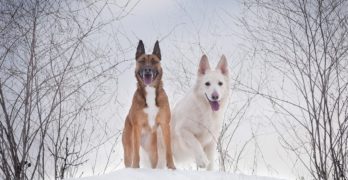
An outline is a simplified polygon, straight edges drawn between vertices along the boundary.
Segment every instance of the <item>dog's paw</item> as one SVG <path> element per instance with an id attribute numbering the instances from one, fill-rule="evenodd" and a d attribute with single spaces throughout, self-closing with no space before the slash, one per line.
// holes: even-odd
<path id="1" fill-rule="evenodd" d="M 174 164 L 168 164 L 167 167 L 169 169 L 175 170 L 176 168 Z"/>
<path id="2" fill-rule="evenodd" d="M 197 157 L 196 160 L 197 166 L 200 168 L 206 168 L 208 166 L 209 162 L 209 161 L 206 156 L 199 156 L 201 157 Z"/>
<path id="3" fill-rule="evenodd" d="M 139 163 L 136 163 L 132 165 L 132 168 L 140 168 Z"/>

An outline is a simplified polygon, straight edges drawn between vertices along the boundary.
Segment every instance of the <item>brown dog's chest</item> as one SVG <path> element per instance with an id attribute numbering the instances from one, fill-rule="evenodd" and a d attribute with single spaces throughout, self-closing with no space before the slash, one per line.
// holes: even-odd
<path id="1" fill-rule="evenodd" d="M 156 122 L 156 117 L 159 111 L 159 109 L 157 105 L 156 104 L 156 90 L 154 87 L 146 86 L 145 89 L 146 94 L 145 97 L 146 102 L 147 106 L 143 110 L 147 116 L 148 124 L 152 129 L 155 126 Z"/>

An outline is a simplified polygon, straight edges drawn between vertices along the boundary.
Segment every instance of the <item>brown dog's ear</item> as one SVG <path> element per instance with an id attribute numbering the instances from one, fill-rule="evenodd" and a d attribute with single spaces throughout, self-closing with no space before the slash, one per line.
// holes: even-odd
<path id="1" fill-rule="evenodd" d="M 228 76 L 229 69 L 228 71 L 228 66 L 226 58 L 224 55 L 222 55 L 220 60 L 217 66 L 216 65 L 216 70 L 220 70 L 222 74 L 226 76 L 227 74 Z"/>
<path id="2" fill-rule="evenodd" d="M 138 47 L 137 45 L 136 57 L 136 61 L 141 55 L 145 54 L 144 44 L 143 44 L 142 40 L 139 40 Z"/>
<path id="3" fill-rule="evenodd" d="M 155 55 L 161 60 L 161 54 L 158 40 L 157 40 L 154 47 L 153 52 L 152 54 Z"/>
<path id="4" fill-rule="evenodd" d="M 208 69 L 209 71 L 210 69 L 210 67 L 207 56 L 205 55 L 204 54 L 201 58 L 198 71 L 198 75 L 204 75 Z"/>

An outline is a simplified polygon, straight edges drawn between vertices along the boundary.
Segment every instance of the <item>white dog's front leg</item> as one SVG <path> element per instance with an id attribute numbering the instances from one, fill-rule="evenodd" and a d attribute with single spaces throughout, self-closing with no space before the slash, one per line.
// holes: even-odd
<path id="1" fill-rule="evenodd" d="M 216 149 L 216 143 L 213 142 L 209 144 L 204 147 L 204 152 L 205 152 L 207 156 L 209 161 L 209 166 L 208 164 L 207 170 L 213 170 L 214 168 L 214 164 Z"/>
<path id="2" fill-rule="evenodd" d="M 207 167 L 207 166 L 209 163 L 209 161 L 204 151 L 202 146 L 195 136 L 190 132 L 186 130 L 181 130 L 181 134 L 182 138 L 189 149 L 193 150 L 193 152 L 195 156 L 196 162 L 198 166 L 198 167 L 203 168 Z"/>

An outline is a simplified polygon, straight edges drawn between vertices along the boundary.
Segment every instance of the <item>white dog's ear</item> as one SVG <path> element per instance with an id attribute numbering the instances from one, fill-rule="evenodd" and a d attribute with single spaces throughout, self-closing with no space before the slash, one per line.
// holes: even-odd
<path id="1" fill-rule="evenodd" d="M 209 71 L 210 69 L 210 67 L 207 56 L 205 55 L 204 54 L 201 58 L 199 66 L 198 73 L 200 75 L 204 75 L 208 69 Z"/>
<path id="2" fill-rule="evenodd" d="M 217 66 L 216 65 L 216 70 L 220 70 L 223 75 L 227 76 L 228 74 L 228 66 L 227 61 L 225 55 L 222 55 L 220 60 Z"/>

